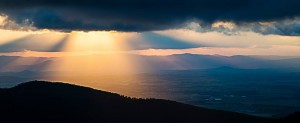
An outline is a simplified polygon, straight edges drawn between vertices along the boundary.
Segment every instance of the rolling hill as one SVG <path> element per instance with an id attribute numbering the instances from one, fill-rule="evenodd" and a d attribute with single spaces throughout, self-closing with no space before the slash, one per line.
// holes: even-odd
<path id="1" fill-rule="evenodd" d="M 267 122 L 271 119 L 224 111 L 207 109 L 193 106 L 172 101 L 157 99 L 139 99 L 127 97 L 112 93 L 79 86 L 61 83 L 57 83 L 38 81 L 33 81 L 31 82 L 24 83 L 12 88 L 6 89 L 0 89 L 0 110 L 1 122 L 8 122 L 12 123 L 16 122 L 47 123 L 56 123 L 60 122 L 69 123 L 118 123 L 122 122 L 127 123 L 206 123 L 262 123 Z"/>

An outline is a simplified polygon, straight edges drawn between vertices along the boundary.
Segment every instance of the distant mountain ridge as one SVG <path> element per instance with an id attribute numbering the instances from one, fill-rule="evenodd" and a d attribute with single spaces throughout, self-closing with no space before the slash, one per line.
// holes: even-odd
<path id="1" fill-rule="evenodd" d="M 236 68 L 250 69 L 273 68 L 296 69 L 300 69 L 300 58 L 295 57 L 265 56 L 243 56 L 239 55 L 235 56 L 208 55 L 191 54 L 173 54 L 175 55 L 163 56 L 153 56 L 133 55 L 129 55 L 130 59 L 133 63 L 137 63 L 135 67 L 138 68 L 144 68 L 142 72 L 152 71 L 167 70 L 183 70 L 204 69 L 208 69 L 222 67 L 224 66 Z M 28 70 L 40 72 L 51 71 L 62 71 L 58 68 L 48 68 L 45 66 L 51 66 L 51 64 L 56 64 L 64 61 L 64 58 L 53 58 L 31 57 L 27 57 L 5 56 L 0 56 L 0 72 L 16 72 Z M 102 57 L 98 55 L 89 55 L 87 56 L 73 56 L 68 58 L 72 58 L 81 57 L 87 59 L 94 57 Z"/>
<path id="2" fill-rule="evenodd" d="M 48 123 L 60 122 L 81 123 L 100 123 L 98 122 L 107 123 L 119 123 L 121 122 L 130 123 L 200 123 L 264 123 L 270 120 L 270 119 L 224 111 L 207 109 L 165 100 L 155 99 L 139 99 L 126 97 L 116 94 L 68 84 L 37 81 L 31 81 L 33 82 L 28 82 L 9 89 L 0 89 L 0 111 L 1 121 L 13 123 L 15 122 Z"/>
<path id="3" fill-rule="evenodd" d="M 235 56 L 208 55 L 191 54 L 173 54 L 175 55 L 163 56 L 150 56 L 134 55 L 130 55 L 130 60 L 139 64 L 135 64 L 135 67 L 139 68 L 143 68 L 144 71 L 140 71 L 142 72 L 162 70 L 180 70 L 203 69 L 207 69 L 216 68 L 220 67 L 225 66 L 236 68 L 252 69 L 263 68 L 280 68 L 278 69 L 287 68 L 300 69 L 300 58 L 294 57 L 267 56 L 243 56 L 239 55 Z M 53 58 L 31 57 L 27 57 L 5 56 L 0 56 L 0 72 L 4 72 L 13 71 L 15 72 L 28 70 L 41 72 L 44 71 L 60 71 L 59 68 L 50 68 L 45 66 L 51 66 L 51 64 L 56 64 L 62 62 L 64 58 Z M 69 58 L 79 58 L 86 59 L 97 56 L 102 57 L 98 55 L 92 55 L 88 56 L 73 56 Z"/>

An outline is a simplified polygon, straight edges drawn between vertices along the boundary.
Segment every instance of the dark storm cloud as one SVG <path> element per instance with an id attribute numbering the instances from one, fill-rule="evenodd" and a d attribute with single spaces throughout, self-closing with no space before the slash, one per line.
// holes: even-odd
<path id="1" fill-rule="evenodd" d="M 263 34 L 276 34 L 290 36 L 300 36 L 300 19 L 297 19 L 292 21 L 291 20 L 287 20 L 283 21 L 273 22 L 272 24 L 266 25 L 257 24 L 256 26 L 249 27 L 250 30 L 256 32 Z"/>
<path id="2" fill-rule="evenodd" d="M 226 35 L 236 35 L 240 33 L 242 31 L 250 31 L 258 33 L 265 35 L 276 34 L 276 35 L 293 36 L 300 36 L 300 18 L 293 18 L 295 19 L 290 19 L 280 20 L 268 22 L 256 22 L 242 23 L 238 24 L 230 22 L 227 22 L 227 24 L 229 23 L 233 25 L 234 26 L 231 26 L 221 25 L 217 27 L 211 26 L 201 26 L 201 24 L 195 23 L 191 23 L 185 27 L 188 29 L 191 29 L 196 31 L 199 32 L 211 32 L 213 31 L 222 33 Z"/>
<path id="3" fill-rule="evenodd" d="M 286 19 L 292 19 L 300 15 L 300 0 L 0 0 L 0 12 L 4 13 L 17 23 L 24 23 L 24 20 L 32 21 L 33 26 L 42 29 L 73 30 L 107 30 L 130 31 L 138 31 L 161 30 L 183 27 L 188 21 L 198 21 L 204 24 L 209 25 L 216 21 L 231 21 L 237 23 L 237 24 L 264 21 L 274 21 Z M 282 34 L 289 33 L 287 32 L 283 32 Z"/>

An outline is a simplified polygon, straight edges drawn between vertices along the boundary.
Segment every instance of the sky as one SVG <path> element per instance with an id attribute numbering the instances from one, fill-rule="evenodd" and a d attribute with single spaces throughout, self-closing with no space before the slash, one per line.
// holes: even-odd
<path id="1" fill-rule="evenodd" d="M 134 74 L 146 71 L 155 71 L 146 59 L 140 59 L 136 55 L 159 56 L 178 54 L 200 54 L 229 56 L 240 55 L 263 55 L 259 58 L 274 56 L 283 56 L 283 58 L 293 58 L 300 57 L 300 0 L 294 0 L 0 0 L 0 58 L 7 59 L 0 62 L 0 72 L 19 72 L 25 70 L 34 71 L 38 69 L 45 72 L 43 76 L 52 76 L 51 81 L 69 81 L 69 76 L 76 77 L 76 81 L 86 82 L 91 80 L 90 76 Z M 154 57 L 166 62 L 163 66 L 174 66 L 181 69 L 187 69 L 181 66 L 181 60 L 168 59 L 164 57 Z M 139 76 L 134 76 L 134 81 L 140 80 Z M 250 61 L 245 63 L 251 65 L 256 65 Z M 20 57 L 2 57 L 4 56 L 22 56 Z"/>
<path id="2" fill-rule="evenodd" d="M 79 55 L 124 53 L 146 55 L 167 55 L 189 53 L 197 54 L 224 55 L 228 56 L 235 55 L 269 55 L 292 56 L 300 56 L 300 2 L 297 0 L 187 0 L 183 1 L 179 0 L 108 0 L 29 0 L 25 1 L 19 0 L 0 0 L 0 55 L 17 56 L 52 57 L 74 56 Z"/>

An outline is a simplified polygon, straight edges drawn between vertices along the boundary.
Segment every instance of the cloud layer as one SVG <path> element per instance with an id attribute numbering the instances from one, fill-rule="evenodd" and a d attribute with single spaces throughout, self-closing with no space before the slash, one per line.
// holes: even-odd
<path id="1" fill-rule="evenodd" d="M 24 1 L 20 0 L 0 0 L 0 12 L 8 16 L 10 20 L 14 20 L 18 24 L 22 24 L 26 23 L 40 29 L 51 29 L 67 31 L 70 30 L 107 30 L 130 31 L 147 31 L 180 28 L 184 26 L 191 21 L 203 24 L 205 26 L 211 26 L 214 22 L 221 21 L 227 21 L 232 22 L 239 26 L 243 26 L 248 23 L 269 22 L 275 22 L 285 20 L 294 20 L 295 18 L 300 16 L 300 0 L 183 0 L 126 0 L 28 0 Z M 279 31 L 270 30 L 266 32 L 259 30 L 253 30 L 264 34 L 299 35 L 299 22 L 297 28 L 292 24 L 288 24 L 284 26 L 285 30 Z M 294 28 L 288 28 L 292 26 Z M 263 26 L 256 28 L 258 29 Z"/>

